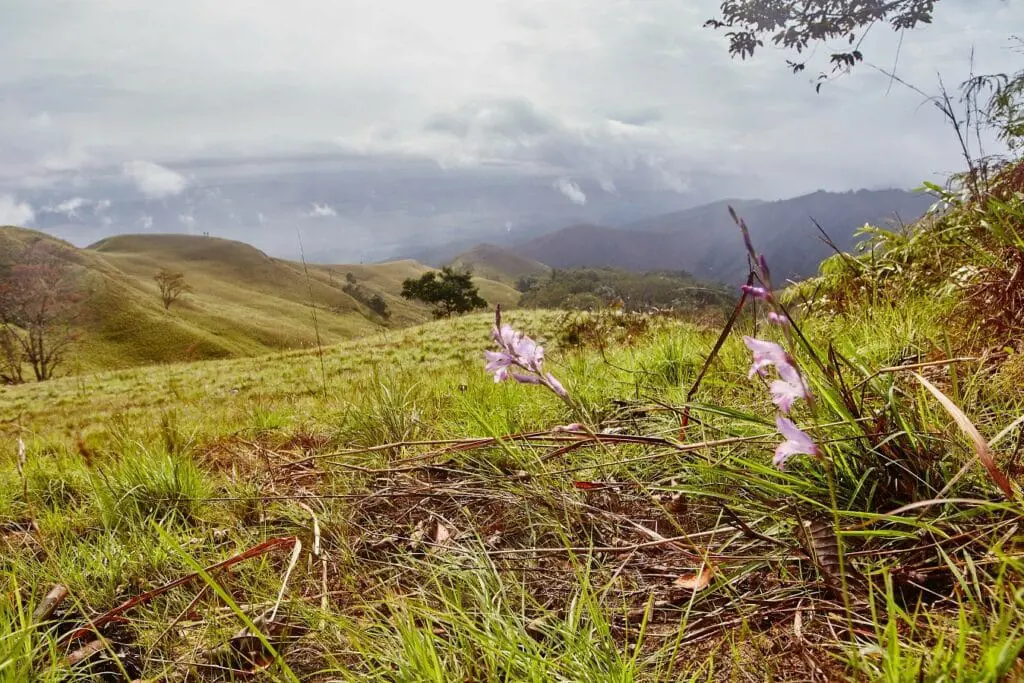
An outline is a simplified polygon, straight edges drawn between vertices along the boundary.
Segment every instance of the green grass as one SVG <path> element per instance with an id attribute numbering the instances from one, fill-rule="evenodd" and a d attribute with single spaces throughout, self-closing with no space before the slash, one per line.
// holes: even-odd
<path id="1" fill-rule="evenodd" d="M 1020 451 L 1023 404 L 1019 342 L 964 314 L 963 297 L 888 281 L 885 289 L 823 289 L 828 300 L 799 305 L 791 336 L 745 313 L 711 359 L 699 388 L 689 395 L 722 331 L 712 325 L 662 318 L 633 326 L 613 344 L 560 346 L 568 317 L 555 311 L 512 310 L 503 319 L 546 345 L 545 365 L 569 390 L 565 401 L 540 386 L 495 382 L 482 368 L 492 320 L 482 314 L 378 333 L 328 346 L 252 357 L 121 369 L 0 390 L 0 680 L 85 680 L 106 670 L 112 679 L 223 679 L 257 672 L 266 680 L 475 681 L 874 680 L 893 681 L 995 681 L 1024 679 L 1024 546 Z M 782 471 L 771 464 L 778 437 L 766 382 L 747 377 L 752 357 L 740 337 L 747 334 L 784 341 L 803 369 L 814 400 L 798 402 L 792 417 L 817 443 L 822 457 L 796 456 Z M 350 273 L 366 287 L 387 289 L 416 270 L 416 263 L 401 262 L 370 270 L 316 270 L 317 287 Z M 248 253 L 237 261 L 286 296 L 286 265 Z M 52 584 L 66 585 L 70 596 L 48 621 L 30 616 Z M 122 615 L 71 643 L 71 634 L 132 597 Z M 84 663 L 70 664 L 64 657 L 92 640 L 100 651 Z M 1005 492 L 993 467 L 1011 480 Z M 582 433 L 556 428 L 583 422 Z"/>
<path id="2" fill-rule="evenodd" d="M 494 383 L 481 366 L 491 321 L 486 313 L 371 336 L 329 347 L 267 356 L 123 370 L 0 389 L 0 521 L 6 594 L 16 598 L 0 615 L 0 675 L 56 677 L 90 671 L 61 663 L 67 646 L 25 612 L 53 582 L 67 585 L 71 596 L 56 622 L 64 631 L 137 595 L 277 537 L 297 536 L 303 549 L 284 589 L 277 626 L 256 618 L 273 608 L 289 566 L 288 551 L 269 552 L 166 593 L 127 612 L 127 622 L 103 629 L 115 653 L 105 664 L 147 678 L 174 677 L 201 663 L 253 618 L 279 658 L 263 653 L 272 680 L 525 680 L 638 681 L 764 679 L 999 680 L 1022 675 L 1018 659 L 1024 640 L 1018 501 L 1004 502 L 980 466 L 972 468 L 943 497 L 982 502 L 934 504 L 886 516 L 903 503 L 932 499 L 973 454 L 949 416 L 907 373 L 870 375 L 915 353 L 926 359 L 947 354 L 946 303 L 922 299 L 801 322 L 803 332 L 822 358 L 831 342 L 850 385 L 865 380 L 864 405 L 887 422 L 883 438 L 867 438 L 823 371 L 808 366 L 818 412 L 797 415 L 826 447 L 833 471 L 806 457 L 781 473 L 770 465 L 774 438 L 764 388 L 745 379 L 750 357 L 739 338 L 753 322 L 745 318 L 720 352 L 693 403 L 687 443 L 733 439 L 722 445 L 679 450 L 677 412 L 719 332 L 680 322 L 659 326 L 635 342 L 600 351 L 559 349 L 557 312 L 513 311 L 505 319 L 547 343 L 549 368 L 571 390 L 576 409 L 537 387 Z M 991 440 L 1020 414 L 1022 396 L 988 388 L 986 364 L 972 360 L 932 376 Z M 851 565 L 869 582 L 845 598 L 802 552 L 800 521 L 836 516 Z M 669 439 L 646 444 L 610 443 L 557 454 L 558 442 L 513 441 L 445 451 L 440 441 L 545 430 L 583 418 L 593 428 Z M 676 578 L 697 572 L 706 560 L 715 567 L 708 586 L 698 592 L 673 586 Z M 15 464 L 16 438 L 28 444 L 24 483 Z M 995 447 L 998 463 L 1009 467 L 1013 436 Z M 651 533 L 678 539 L 674 545 L 652 544 Z M 615 484 L 591 492 L 574 482 Z M 905 455 L 893 462 L 888 445 Z"/>

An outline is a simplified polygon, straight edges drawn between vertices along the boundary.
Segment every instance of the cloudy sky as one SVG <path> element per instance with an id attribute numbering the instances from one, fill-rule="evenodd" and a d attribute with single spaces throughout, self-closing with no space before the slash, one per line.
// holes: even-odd
<path id="1" fill-rule="evenodd" d="M 582 206 L 596 190 L 611 194 L 624 183 L 646 184 L 653 190 L 684 194 L 710 177 L 751 179 L 758 195 L 778 198 L 812 190 L 915 185 L 959 168 L 956 144 L 937 113 L 916 95 L 866 66 L 815 94 L 811 82 L 820 60 L 800 76 L 790 75 L 781 52 L 766 48 L 751 61 L 730 60 L 724 36 L 701 26 L 719 4 L 714 0 L 185 0 L 158 3 L 133 0 L 0 0 L 4 67 L 0 71 L 0 222 L 29 223 L 45 208 L 84 198 L 96 183 L 120 183 L 142 201 L 179 196 L 221 169 L 271 163 L 301 169 L 308 159 L 359 159 L 365 173 L 383 172 L 415 160 L 441 173 L 495 167 L 553 176 L 545 186 L 567 205 Z M 964 78 L 972 46 L 978 71 L 1012 71 L 1021 67 L 1008 38 L 1024 30 L 1024 5 L 1012 0 L 941 0 L 934 25 L 906 33 L 896 62 L 898 38 L 885 28 L 874 29 L 863 46 L 867 59 L 930 91 L 939 72 L 952 84 Z M 309 220 L 337 217 L 338 209 L 325 198 L 304 203 Z"/>

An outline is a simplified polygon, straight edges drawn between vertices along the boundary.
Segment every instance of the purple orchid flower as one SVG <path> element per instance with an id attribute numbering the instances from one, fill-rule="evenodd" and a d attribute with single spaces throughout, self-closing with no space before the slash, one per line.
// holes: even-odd
<path id="1" fill-rule="evenodd" d="M 805 454 L 820 457 L 820 451 L 809 435 L 798 428 L 791 420 L 780 415 L 775 417 L 779 433 L 786 439 L 776 449 L 773 462 L 780 470 L 784 469 L 786 461 L 794 455 Z"/>
<path id="2" fill-rule="evenodd" d="M 769 322 L 781 326 L 785 326 L 789 324 L 789 319 L 785 316 L 773 311 L 768 313 L 767 317 Z"/>
<path id="3" fill-rule="evenodd" d="M 493 373 L 495 383 L 511 379 L 519 383 L 541 385 L 545 386 L 562 398 L 567 399 L 569 395 L 563 385 L 552 375 L 543 371 L 544 349 L 530 337 L 515 330 L 509 325 L 500 323 L 500 311 L 496 315 L 496 323 L 492 330 L 492 337 L 499 347 L 498 351 L 484 351 L 486 363 L 485 368 L 487 372 Z"/>
<path id="4" fill-rule="evenodd" d="M 807 388 L 800 377 L 798 383 L 793 383 L 783 380 L 776 380 L 771 383 L 770 387 L 773 403 L 783 412 L 787 414 L 791 412 L 793 402 L 797 399 L 806 399 L 808 396 Z"/>
<path id="5" fill-rule="evenodd" d="M 774 365 L 779 371 L 781 376 L 784 368 L 792 368 L 795 373 L 795 369 L 789 356 L 781 346 L 773 342 L 758 339 L 748 336 L 744 336 L 743 341 L 753 355 L 753 363 L 748 374 L 748 378 L 752 378 L 756 374 L 763 376 L 767 375 L 767 367 Z"/>

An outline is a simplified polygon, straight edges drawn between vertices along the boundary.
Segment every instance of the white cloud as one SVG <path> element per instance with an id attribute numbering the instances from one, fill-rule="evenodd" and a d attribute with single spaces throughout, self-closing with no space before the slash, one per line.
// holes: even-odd
<path id="1" fill-rule="evenodd" d="M 13 195 L 0 195 L 0 225 L 7 225 L 24 226 L 32 223 L 35 217 L 35 213 L 31 205 L 26 202 L 19 202 Z"/>
<path id="2" fill-rule="evenodd" d="M 196 220 L 194 216 L 190 213 L 186 214 L 181 214 L 178 216 L 178 220 L 181 224 L 185 226 L 189 234 L 192 234 L 194 228 L 196 224 Z"/>
<path id="3" fill-rule="evenodd" d="M 78 209 L 82 208 L 91 204 L 90 200 L 80 197 L 74 197 L 58 204 L 45 207 L 41 210 L 48 213 L 63 214 L 70 219 L 78 216 Z"/>
<path id="4" fill-rule="evenodd" d="M 107 199 L 103 199 L 95 202 L 93 210 L 96 214 L 100 213 L 110 208 L 112 204 L 111 200 Z"/>
<path id="5" fill-rule="evenodd" d="M 570 179 L 565 177 L 561 177 L 554 183 L 554 187 L 563 195 L 573 203 L 579 205 L 585 205 L 587 200 L 586 195 L 577 184 Z"/>
<path id="6" fill-rule="evenodd" d="M 149 215 L 143 214 L 138 218 L 137 222 L 140 227 L 145 231 L 149 230 L 153 227 L 154 221 L 153 217 Z"/>
<path id="7" fill-rule="evenodd" d="M 156 199 L 178 195 L 184 191 L 188 183 L 184 176 L 170 169 L 155 163 L 147 161 L 133 161 L 123 164 L 122 169 L 123 174 L 134 182 L 136 186 L 147 198 Z"/>
<path id="8" fill-rule="evenodd" d="M 819 49 L 806 75 L 792 76 L 778 50 L 764 49 L 748 62 L 729 59 L 726 37 L 701 25 L 717 11 L 721 0 L 585 0 L 494 2 L 475 0 L 351 0 L 329 3 L 318 0 L 179 0 L 139 13 L 130 0 L 77 0 L 73 3 L 8 2 L 0 32 L 7 59 L 0 88 L 0 180 L 21 188 L 43 176 L 130 162 L 128 174 L 148 197 L 164 197 L 183 192 L 188 179 L 142 158 L 166 163 L 221 156 L 292 155 L 323 150 L 336 139 L 342 148 L 366 155 L 425 155 L 454 168 L 497 162 L 543 165 L 553 174 L 629 187 L 620 174 L 639 168 L 650 186 L 685 187 L 687 174 L 743 168 L 770 178 L 785 195 L 818 183 L 856 185 L 899 177 L 913 184 L 935 169 L 954 170 L 962 164 L 939 116 L 914 93 L 894 86 L 866 65 L 814 95 L 813 76 L 829 50 Z M 991 0 L 946 0 L 936 5 L 934 22 L 899 37 L 883 26 L 872 30 L 863 47 L 867 60 L 889 67 L 897 55 L 899 76 L 929 91 L 940 71 L 951 84 L 966 72 L 973 45 L 977 72 L 1016 71 L 1018 56 L 1007 48 L 1012 27 L 1024 25 L 1023 4 Z M 657 152 L 656 164 L 676 180 L 645 166 L 646 149 Z M 493 103 L 513 93 L 521 102 L 503 109 Z M 445 102 L 456 115 L 436 110 Z"/>
<path id="9" fill-rule="evenodd" d="M 333 217 L 337 216 L 337 212 L 333 207 L 326 203 L 322 204 L 314 203 L 313 207 L 310 211 L 302 214 L 307 217 Z"/>

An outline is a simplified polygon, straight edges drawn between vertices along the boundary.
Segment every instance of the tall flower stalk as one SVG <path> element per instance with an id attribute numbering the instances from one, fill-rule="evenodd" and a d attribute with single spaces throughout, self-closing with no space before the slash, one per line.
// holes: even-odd
<path id="1" fill-rule="evenodd" d="M 749 374 L 751 378 L 756 374 L 764 376 L 770 366 L 775 368 L 780 378 L 770 385 L 773 401 L 780 411 L 776 416 L 776 427 L 783 440 L 776 449 L 773 462 L 781 471 L 792 456 L 803 454 L 815 456 L 823 465 L 829 492 L 838 553 L 839 570 L 846 615 L 850 618 L 851 608 L 846 577 L 844 544 L 839 533 L 840 519 L 833 469 L 814 440 L 787 417 L 795 401 L 802 398 L 813 409 L 813 398 L 793 356 L 776 343 L 745 336 L 744 341 L 753 354 L 753 362 Z M 821 367 L 812 347 L 793 324 L 789 314 L 774 296 L 770 272 L 766 258 L 755 250 L 746 225 L 730 205 L 729 212 L 742 233 L 744 244 L 755 267 L 755 274 L 760 281 L 760 286 L 746 285 L 742 288 L 745 295 L 764 301 L 771 309 L 766 318 L 781 330 L 790 349 L 794 349 L 794 330 L 815 362 Z M 852 619 L 849 624 L 852 633 Z"/>
<path id="2" fill-rule="evenodd" d="M 753 362 L 748 375 L 751 379 L 756 375 L 767 377 L 769 368 L 774 368 L 778 376 L 769 386 L 773 402 L 779 411 L 776 421 L 777 428 L 784 441 L 777 448 L 773 462 L 780 469 L 784 469 L 787 460 L 794 455 L 807 454 L 821 458 L 821 452 L 809 435 L 798 428 L 788 417 L 796 401 L 803 400 L 812 405 L 813 398 L 806 381 L 793 355 L 777 343 L 744 335 L 744 342 L 752 354 Z M 789 347 L 793 348 L 792 327 L 788 312 L 782 307 L 774 296 L 770 270 L 764 256 L 755 250 L 746 224 L 730 206 L 729 211 L 740 230 L 760 285 L 745 285 L 740 288 L 745 295 L 763 301 L 772 309 L 768 314 L 768 320 L 781 330 Z"/>

